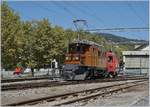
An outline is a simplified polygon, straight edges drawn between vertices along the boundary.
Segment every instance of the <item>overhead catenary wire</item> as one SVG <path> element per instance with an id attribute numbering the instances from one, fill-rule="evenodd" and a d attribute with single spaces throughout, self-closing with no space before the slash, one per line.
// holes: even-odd
<path id="1" fill-rule="evenodd" d="M 57 1 L 52 1 L 53 4 L 59 8 L 64 10 L 65 12 L 69 14 L 70 17 L 72 17 L 72 20 L 78 19 L 78 17 L 74 14 L 76 13 L 71 12 L 67 7 L 62 5 L 62 4 L 57 3 Z M 43 6 L 40 4 L 34 2 L 37 6 L 38 4 L 38 7 L 45 10 L 49 12 L 51 11 L 55 14 L 57 15 L 58 12 L 60 15 L 60 12 L 50 9 L 47 7 Z M 87 25 L 86 25 L 87 27 L 89 26 Z M 61 12 L 61 14 L 62 14 L 62 13 Z"/>
<path id="2" fill-rule="evenodd" d="M 70 17 L 72 18 L 72 20 L 74 20 L 78 18 L 75 13 L 71 12 L 71 10 L 68 9 L 65 5 L 64 6 L 62 4 L 57 3 L 57 1 L 53 1 L 52 3 L 59 8 L 64 10 L 65 12 L 68 13 Z M 73 23 L 72 23 L 72 28 L 73 28 Z M 63 3 L 64 4 L 64 3 Z"/>
<path id="3" fill-rule="evenodd" d="M 88 13 L 89 14 L 93 17 L 101 24 L 105 27 L 106 27 L 106 24 L 105 24 L 103 19 L 98 16 L 97 15 L 93 9 L 91 13 L 90 12 L 92 8 L 91 9 L 87 6 L 84 8 L 87 8 L 85 9 L 89 11 L 87 12 L 84 10 L 84 12 Z"/>
<path id="4" fill-rule="evenodd" d="M 45 6 L 43 6 L 43 5 L 36 2 L 32 3 L 38 6 L 38 7 L 48 12 L 49 13 L 53 13 L 56 17 L 58 13 L 59 14 L 64 14 L 62 13 L 59 11 L 59 12 L 55 10 L 49 8 Z M 53 16 L 49 14 L 48 14 L 51 18 Z"/>
<path id="5" fill-rule="evenodd" d="M 138 27 L 134 28 L 109 28 L 99 29 L 101 28 L 93 29 L 89 29 L 85 31 L 119 31 L 117 32 L 122 31 L 120 32 L 125 31 L 141 31 L 139 30 L 144 31 L 142 30 L 149 31 L 150 29 L 147 27 Z"/>
<path id="6" fill-rule="evenodd" d="M 45 6 L 41 6 L 43 5 L 38 3 L 33 2 L 37 5 L 38 5 L 38 7 L 44 10 L 45 10 L 50 13 L 51 12 L 55 14 L 53 15 L 63 14 L 61 15 L 65 14 L 60 11 L 57 11 L 53 9 L 49 8 Z M 63 9 L 59 6 L 60 5 L 53 2 L 57 2 L 55 1 L 50 2 L 54 5 L 52 6 L 56 6 L 61 9 Z M 69 11 L 69 14 L 68 12 L 66 8 L 62 10 L 65 10 L 66 13 L 68 13 L 70 17 L 72 17 L 72 14 L 71 16 Z M 65 21 L 67 21 L 66 18 L 65 19 L 64 17 Z M 73 24 L 72 25 L 73 27 Z M 72 28 L 72 27 L 71 26 L 71 28 Z"/>
<path id="7" fill-rule="evenodd" d="M 76 13 L 70 12 L 72 11 L 68 9 L 65 5 L 64 3 L 64 5 L 57 2 L 58 1 L 53 1 L 52 3 L 58 7 L 60 8 L 67 12 L 72 18 L 72 19 L 76 19 L 78 17 L 74 14 Z M 61 8 L 61 7 L 62 7 L 63 8 Z"/>
<path id="8" fill-rule="evenodd" d="M 45 10 L 49 12 L 54 12 L 52 13 L 56 14 L 61 12 L 56 11 L 45 6 L 43 6 L 40 4 L 36 2 L 33 3 L 39 6 L 38 7 Z"/>
<path id="9" fill-rule="evenodd" d="M 93 18 L 97 20 L 99 24 L 105 27 L 106 27 L 106 26 L 103 20 L 95 15 L 96 14 L 90 13 L 90 11 L 87 12 L 87 11 L 82 8 L 83 9 L 79 8 L 75 8 L 79 10 L 79 12 L 83 12 L 82 13 L 87 15 L 89 17 Z"/>
<path id="10" fill-rule="evenodd" d="M 143 20 L 143 19 L 137 12 L 132 5 L 133 4 L 131 4 L 127 2 L 127 5 L 130 9 L 141 22 L 142 24 L 146 22 Z"/>
<path id="11" fill-rule="evenodd" d="M 93 20 L 93 18 L 97 20 L 99 24 L 104 26 L 105 28 L 106 26 L 101 18 L 98 17 L 94 14 L 89 12 L 91 11 L 88 11 L 87 13 L 87 11 L 82 8 L 82 9 L 78 7 L 78 9 L 76 6 L 75 10 L 80 10 L 77 12 L 81 12 L 80 13 L 92 18 Z M 66 3 L 67 5 L 71 5 L 67 3 L 67 2 L 63 2 Z M 95 28 L 95 26 L 93 24 L 92 26 Z M 74 6 L 71 7 L 74 8 Z M 87 9 L 87 8 L 88 7 L 84 8 Z M 85 16 L 84 19 L 86 19 Z M 89 28 L 89 26 L 86 27 Z M 82 7 L 83 7 L 83 6 L 82 5 Z"/>
<path id="12" fill-rule="evenodd" d="M 144 28 L 140 29 L 142 28 L 135 29 L 131 28 L 132 29 L 123 28 L 119 29 L 121 28 L 113 29 L 115 28 L 108 28 L 106 29 L 88 29 L 85 31 L 93 31 L 91 32 L 95 31 L 93 32 L 107 31 L 118 32 L 122 32 L 133 31 L 131 32 L 136 31 L 149 31 L 149 29 L 142 29 Z M 77 20 L 77 17 L 74 12 L 70 11 L 70 9 L 65 7 L 67 6 L 65 5 L 63 5 L 59 3 L 56 3 L 56 1 L 52 3 L 56 4 L 55 5 L 64 10 L 71 16 L 69 17 L 74 17 L 75 19 L 75 16 Z M 95 18 L 95 17 L 94 13 L 90 13 L 92 12 L 88 13 L 86 9 L 85 11 L 82 7 L 82 9 L 78 8 L 76 9 L 81 10 L 78 12 L 87 13 L 85 14 L 91 17 Z M 42 8 L 50 12 L 51 11 L 55 14 L 59 13 L 58 12 L 50 9 L 47 7 L 41 6 L 40 4 L 38 5 L 41 9 Z M 67 3 L 68 2 L 64 2 L 63 4 Z M 88 8 L 87 8 L 88 10 L 90 9 Z M 99 19 L 97 18 L 96 18 L 97 20 Z M 89 14 L 91 15 L 88 15 Z M 100 20 L 99 21 L 100 23 Z"/>

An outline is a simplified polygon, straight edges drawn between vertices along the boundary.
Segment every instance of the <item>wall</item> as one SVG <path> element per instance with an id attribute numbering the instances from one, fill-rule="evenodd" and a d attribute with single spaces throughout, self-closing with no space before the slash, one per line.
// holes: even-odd
<path id="1" fill-rule="evenodd" d="M 147 51 L 123 51 L 123 59 L 125 63 L 125 70 L 126 74 L 139 75 L 147 75 L 149 70 L 149 52 Z"/>

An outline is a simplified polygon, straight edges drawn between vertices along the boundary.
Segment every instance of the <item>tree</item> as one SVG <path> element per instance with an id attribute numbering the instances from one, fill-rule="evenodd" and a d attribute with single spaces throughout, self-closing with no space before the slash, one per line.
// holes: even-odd
<path id="1" fill-rule="evenodd" d="M 64 55 L 64 53 L 66 53 L 67 44 L 66 46 L 67 42 L 67 41 L 64 29 L 62 27 L 56 26 L 52 29 L 53 39 L 54 43 L 55 42 L 53 45 L 53 50 L 52 48 L 51 53 L 53 57 L 51 58 L 56 58 L 57 60 L 58 61 L 60 62 L 58 63 L 62 63 L 62 58 L 60 57 Z"/>
<path id="2" fill-rule="evenodd" d="M 2 49 L 1 47 L 2 51 L 1 50 L 2 54 L 2 64 L 4 68 L 8 68 L 9 69 L 15 67 L 20 61 L 19 57 L 20 58 L 21 58 L 20 54 L 21 54 L 23 50 L 22 51 L 23 42 L 23 38 L 21 26 L 20 18 L 18 14 L 14 12 L 11 8 L 9 8 L 6 2 L 3 2 L 1 5 L 1 12 L 2 10 L 1 17 L 2 15 L 1 20 L 2 27 L 1 32 L 2 36 L 1 37 L 2 43 L 1 41 L 2 45 Z"/>
<path id="3" fill-rule="evenodd" d="M 33 22 L 25 21 L 27 22 L 22 22 L 23 33 L 24 39 L 24 44 L 23 49 L 24 51 L 22 53 L 22 62 L 25 68 L 26 67 L 33 67 L 37 66 L 37 65 L 34 55 L 34 50 L 33 52 L 34 48 L 34 45 L 37 45 L 35 44 L 36 42 L 36 38 L 34 36 L 34 29 Z"/>
<path id="4" fill-rule="evenodd" d="M 40 21 L 36 21 L 32 22 L 33 30 L 32 34 L 30 36 L 30 40 L 33 42 L 30 42 L 32 46 L 32 49 L 30 45 L 29 48 L 30 53 L 32 53 L 33 58 L 32 61 L 35 61 L 37 66 L 39 67 L 44 65 L 46 63 L 50 62 L 51 54 L 50 55 L 49 50 L 51 50 L 54 42 L 52 38 L 53 35 L 51 33 L 51 27 L 47 19 L 44 19 Z"/>

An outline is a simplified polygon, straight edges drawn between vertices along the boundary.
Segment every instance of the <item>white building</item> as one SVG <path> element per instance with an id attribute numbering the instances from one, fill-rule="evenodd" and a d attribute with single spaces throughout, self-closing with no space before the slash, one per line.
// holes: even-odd
<path id="1" fill-rule="evenodd" d="M 149 47 L 150 49 L 149 45 L 144 48 L 140 50 L 144 51 L 149 51 Z"/>
<path id="2" fill-rule="evenodd" d="M 125 62 L 125 66 L 126 74 L 139 74 L 137 75 L 142 74 L 146 74 L 144 75 L 148 74 L 149 68 L 149 45 L 145 46 L 140 46 L 143 48 L 137 47 L 139 48 L 135 50 L 137 51 L 123 51 L 123 61 Z"/>

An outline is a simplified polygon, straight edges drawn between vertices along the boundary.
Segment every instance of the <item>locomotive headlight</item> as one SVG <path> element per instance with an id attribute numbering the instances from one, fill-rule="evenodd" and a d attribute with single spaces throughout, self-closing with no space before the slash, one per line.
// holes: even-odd
<path id="1" fill-rule="evenodd" d="M 75 60 L 79 60 L 79 57 L 77 56 L 76 55 Z"/>
<path id="2" fill-rule="evenodd" d="M 68 60 L 69 60 L 69 57 L 67 55 L 65 59 Z"/>

